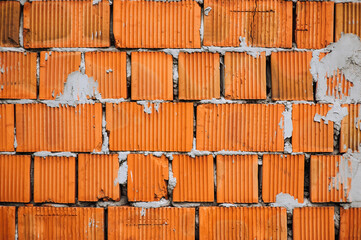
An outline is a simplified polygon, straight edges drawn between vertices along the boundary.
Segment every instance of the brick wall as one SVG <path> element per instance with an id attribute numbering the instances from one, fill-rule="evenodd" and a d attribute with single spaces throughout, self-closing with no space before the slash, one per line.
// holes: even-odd
<path id="1" fill-rule="evenodd" d="M 331 1 L 235 0 L 185 0 L 175 1 L 115 0 L 111 3 L 105 0 L 38 1 L 0 1 L 0 239 L 294 239 L 361 239 L 361 41 L 361 3 L 335 3 Z"/>

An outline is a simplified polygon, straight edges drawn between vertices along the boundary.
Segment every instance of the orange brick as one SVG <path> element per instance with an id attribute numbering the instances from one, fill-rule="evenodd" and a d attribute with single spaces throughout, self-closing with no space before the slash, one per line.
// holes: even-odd
<path id="1" fill-rule="evenodd" d="M 119 168 L 118 155 L 114 154 L 109 155 L 87 154 L 78 154 L 78 201 L 92 201 L 105 200 L 111 199 L 115 201 L 120 201 L 120 191 L 119 184 L 113 182 L 117 177 Z"/>
<path id="2" fill-rule="evenodd" d="M 108 207 L 108 240 L 115 240 L 140 239 L 157 239 L 161 240 L 170 239 L 176 239 L 191 240 L 195 239 L 195 208 L 149 208 L 149 209 L 129 207 Z"/>
<path id="3" fill-rule="evenodd" d="M 0 155 L 0 202 L 30 202 L 30 174 L 31 156 L 23 155 Z"/>
<path id="4" fill-rule="evenodd" d="M 155 100 L 159 99 L 164 100 L 173 100 L 173 60 L 171 55 L 165 53 L 159 52 L 133 52 L 131 55 L 131 99 L 136 100 Z"/>
<path id="5" fill-rule="evenodd" d="M 99 240 L 104 239 L 104 208 L 74 207 L 19 207 L 18 212 L 18 239 L 20 240 L 37 238 L 38 239 L 61 239 L 76 240 L 80 239 Z"/>
<path id="6" fill-rule="evenodd" d="M 295 208 L 293 211 L 293 239 L 296 240 L 306 239 L 311 240 L 327 239 L 330 240 L 335 239 L 334 220 L 334 207 L 304 207 L 302 208 Z"/>
<path id="7" fill-rule="evenodd" d="M 267 154 L 263 156 L 262 173 L 262 198 L 264 202 L 276 202 L 276 196 L 281 193 L 288 194 L 294 197 L 294 199 L 298 199 L 298 203 L 303 203 L 304 199 L 304 163 L 305 159 L 304 155 L 275 155 Z"/>
<path id="8" fill-rule="evenodd" d="M 333 122 L 328 120 L 328 124 L 325 124 L 324 120 L 320 120 L 320 122 L 316 122 L 314 119 L 315 115 L 318 114 L 322 116 L 326 116 L 328 111 L 332 108 L 325 104 L 293 104 L 292 117 L 293 127 L 292 144 L 293 152 L 333 152 Z"/>
<path id="9" fill-rule="evenodd" d="M 0 52 L 0 98 L 9 99 L 37 99 L 37 81 L 36 74 L 37 54 L 28 52 L 23 53 L 21 52 Z"/>
<path id="10" fill-rule="evenodd" d="M 205 99 L 220 98 L 220 59 L 219 54 L 210 53 L 206 52 L 194 53 L 188 53 L 180 52 L 178 59 L 179 87 L 179 99 L 192 100 L 200 100 Z"/>
<path id="11" fill-rule="evenodd" d="M 24 48 L 30 48 L 68 47 L 106 47 L 110 46 L 110 9 L 109 2 L 103 0 L 93 6 L 92 1 L 40 1 L 26 2 L 24 6 Z"/>
<path id="12" fill-rule="evenodd" d="M 196 1 L 189 0 L 162 2 L 141 0 L 115 0 L 113 7 L 114 11 L 113 18 L 113 27 L 115 41 L 115 45 L 120 48 L 201 48 L 200 36 L 201 18 L 201 8 Z"/>
<path id="13" fill-rule="evenodd" d="M 15 236 L 15 207 L 5 207 L 0 206 L 0 238 L 1 240 L 5 240 L 16 239 Z"/>
<path id="14" fill-rule="evenodd" d="M 258 159 L 257 155 L 235 155 L 229 156 L 217 155 L 217 172 L 216 170 L 217 178 L 217 203 L 258 203 Z"/>
<path id="15" fill-rule="evenodd" d="M 275 52 L 271 54 L 271 60 L 272 88 L 271 86 L 273 100 L 313 100 L 313 78 L 310 72 L 310 64 L 312 57 L 312 52 Z"/>
<path id="16" fill-rule="evenodd" d="M 0 47 L 18 47 L 19 45 L 19 37 L 20 15 L 20 2 L 16 1 L 1 1 L 0 4 Z"/>
<path id="17" fill-rule="evenodd" d="M 214 176 L 213 159 L 212 155 L 195 157 L 195 158 L 185 155 L 173 155 L 172 168 L 174 178 L 176 178 L 177 182 L 173 192 L 173 202 L 214 202 Z"/>
<path id="18" fill-rule="evenodd" d="M 10 104 L 0 104 L 0 151 L 14 151 L 14 121 L 14 105 Z"/>
<path id="19" fill-rule="evenodd" d="M 129 154 L 127 159 L 128 171 L 127 187 L 128 201 L 159 201 L 162 197 L 167 198 L 167 182 L 169 174 L 168 169 L 168 162 L 167 158 L 163 155 L 159 158 L 152 155 L 133 154 Z"/>
<path id="20" fill-rule="evenodd" d="M 203 44 L 206 46 L 232 46 L 236 47 L 240 45 L 240 38 L 245 38 L 245 41 L 248 46 L 271 47 L 279 47 L 292 48 L 292 3 L 290 2 L 279 0 L 272 1 L 268 0 L 258 0 L 260 1 L 248 0 L 225 1 L 217 0 L 205 0 L 204 5 L 204 9 L 211 8 L 208 14 L 204 14 L 204 39 Z"/>
<path id="21" fill-rule="evenodd" d="M 127 98 L 127 77 L 126 66 L 127 58 L 125 52 L 86 52 L 85 55 L 85 72 L 89 77 L 93 77 L 95 81 L 99 83 L 98 90 L 102 97 L 103 98 Z"/>
<path id="22" fill-rule="evenodd" d="M 295 40 L 298 48 L 314 49 L 318 49 L 323 48 L 330 44 L 333 40 L 334 27 L 334 2 L 315 2 L 308 1 L 304 2 L 297 2 L 296 9 L 296 17 Z"/>
<path id="23" fill-rule="evenodd" d="M 350 150 L 355 151 L 361 152 L 361 104 L 348 104 L 341 106 L 343 107 L 347 107 L 348 111 L 348 115 L 343 118 L 341 122 L 340 143 L 340 152 L 347 152 L 348 149 L 352 149 Z"/>
<path id="24" fill-rule="evenodd" d="M 74 157 L 34 157 L 34 202 L 44 202 L 67 203 L 75 203 L 75 186 L 76 162 Z"/>
<path id="25" fill-rule="evenodd" d="M 196 138 L 197 150 L 218 151 L 224 150 L 243 151 L 283 151 L 284 145 L 283 131 L 279 123 L 283 121 L 284 118 L 282 114 L 285 109 L 284 105 L 278 104 L 218 104 L 202 104 L 197 107 L 197 128 Z"/>
<path id="26" fill-rule="evenodd" d="M 287 214 L 285 208 L 261 207 L 199 207 L 199 240 L 220 239 L 274 239 L 287 240 Z"/>
<path id="27" fill-rule="evenodd" d="M 48 151 L 64 151 L 85 152 L 100 151 L 102 144 L 102 106 L 99 102 L 94 104 L 83 104 L 76 107 L 61 106 L 55 108 L 46 106 L 45 104 L 16 104 L 16 117 L 17 139 L 18 146 L 16 151 L 23 152 Z"/>
<path id="28" fill-rule="evenodd" d="M 63 94 L 64 85 L 67 81 L 67 78 L 70 73 L 77 71 L 79 71 L 79 67 L 81 63 L 81 52 L 40 52 L 40 71 L 39 94 L 39 99 L 55 99 L 59 95 Z"/>
<path id="29" fill-rule="evenodd" d="M 145 107 L 134 102 L 126 102 L 117 104 L 106 103 L 106 119 L 107 123 L 106 127 L 109 132 L 109 149 L 116 151 L 125 151 L 129 150 L 134 151 L 142 150 L 147 151 L 179 151 L 184 152 L 192 150 L 193 132 L 193 103 L 172 103 L 146 104 L 152 113 L 147 113 Z"/>
<path id="30" fill-rule="evenodd" d="M 350 208 L 348 209 L 340 208 L 340 219 L 341 217 L 340 225 L 339 240 L 360 239 L 361 239 L 361 208 Z"/>
<path id="31" fill-rule="evenodd" d="M 266 99 L 267 95 L 266 82 L 266 57 L 265 52 L 260 53 L 260 55 L 256 57 L 251 56 L 246 53 L 226 52 L 225 55 L 225 62 L 224 66 L 225 76 L 225 97 L 228 99 Z"/>
<path id="32" fill-rule="evenodd" d="M 310 172 L 310 198 L 312 202 L 346 202 L 349 195 L 349 191 L 351 187 L 351 178 L 341 179 L 341 176 L 338 176 L 340 169 L 348 167 L 349 166 L 341 166 L 341 156 L 327 155 L 311 155 Z"/>
<path id="33" fill-rule="evenodd" d="M 335 4 L 335 41 L 337 41 L 341 38 L 341 34 L 343 33 L 348 34 L 346 33 L 351 33 L 357 35 L 361 38 L 361 3 L 337 3 L 339 4 Z"/>

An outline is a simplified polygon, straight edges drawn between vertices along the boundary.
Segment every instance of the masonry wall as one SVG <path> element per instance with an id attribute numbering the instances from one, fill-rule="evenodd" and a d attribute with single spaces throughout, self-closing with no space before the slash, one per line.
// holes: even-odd
<path id="1" fill-rule="evenodd" d="M 0 1 L 0 239 L 329 239 L 361 239 L 361 40 L 361 3 L 356 2 L 259 0 L 191 0 L 169 1 L 121 0 L 45 1 Z"/>

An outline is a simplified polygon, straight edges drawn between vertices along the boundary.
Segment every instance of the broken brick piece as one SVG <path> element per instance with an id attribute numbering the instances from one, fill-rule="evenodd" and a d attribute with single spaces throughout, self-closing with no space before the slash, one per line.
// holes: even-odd
<path id="1" fill-rule="evenodd" d="M 75 157 L 54 157 L 51 156 L 47 157 L 34 157 L 34 202 L 38 203 L 41 202 L 68 203 L 75 203 L 75 173 L 76 175 Z"/>
<path id="2" fill-rule="evenodd" d="M 78 154 L 78 201 L 91 201 L 106 200 L 110 199 L 116 201 L 120 201 L 120 193 L 119 184 L 115 183 L 118 173 L 119 165 L 118 158 L 117 154 L 106 155 L 92 154 Z"/>
<path id="3" fill-rule="evenodd" d="M 127 160 L 128 169 L 127 186 L 128 201 L 158 201 L 164 198 L 168 199 L 167 192 L 167 183 L 169 174 L 168 169 L 168 159 L 163 155 L 160 157 L 153 156 L 152 154 L 147 155 L 139 154 L 129 154 Z"/>
<path id="4" fill-rule="evenodd" d="M 69 74 L 73 72 L 78 71 L 81 63 L 81 52 L 40 52 L 40 71 L 39 94 L 39 99 L 54 99 L 58 96 L 64 94 L 64 87 L 67 82 Z"/>
<path id="5" fill-rule="evenodd" d="M 195 208 L 146 208 L 125 207 L 108 207 L 108 239 L 111 240 L 145 239 L 152 239 L 163 240 L 172 239 L 195 240 Z"/>
<path id="6" fill-rule="evenodd" d="M 14 110 L 14 105 L 12 104 L 0 104 L 0 151 L 14 151 L 14 129 L 15 125 Z"/>
<path id="7" fill-rule="evenodd" d="M 0 52 L 0 98 L 7 99 L 37 99 L 37 53 L 31 52 Z"/>
<path id="8" fill-rule="evenodd" d="M 328 2 L 324 1 L 320 2 L 312 1 L 308 1 L 302 2 L 298 1 L 296 5 L 296 18 L 295 37 L 295 41 L 298 48 L 314 49 L 318 49 L 323 48 L 333 42 L 334 24 L 334 2 Z"/>
<path id="9" fill-rule="evenodd" d="M 301 208 L 295 208 L 293 211 L 293 240 L 301 240 L 306 239 L 311 240 L 328 239 L 330 240 L 335 239 L 334 207 L 305 207 Z"/>
<path id="10" fill-rule="evenodd" d="M 326 116 L 331 107 L 326 104 L 293 104 L 292 117 L 293 128 L 292 139 L 292 144 L 293 152 L 333 152 L 333 122 L 331 121 L 326 122 L 322 119 L 318 119 Z"/>
<path id="11" fill-rule="evenodd" d="M 38 238 L 39 239 L 60 239 L 77 240 L 81 239 L 96 240 L 104 240 L 104 208 L 76 207 L 18 207 L 18 239 L 21 240 Z"/>
<path id="12" fill-rule="evenodd" d="M 30 181 L 31 155 L 0 155 L 0 202 L 30 202 Z"/>
<path id="13" fill-rule="evenodd" d="M 304 202 L 304 163 L 305 159 L 304 155 L 291 155 L 269 154 L 263 155 L 262 172 L 262 198 L 264 202 L 276 202 L 276 198 L 278 194 L 288 194 L 298 200 L 299 204 Z"/>
<path id="14" fill-rule="evenodd" d="M 7 240 L 16 239 L 15 236 L 16 234 L 15 227 L 16 229 L 15 224 L 16 219 L 15 212 L 16 207 L 0 206 L 0 239 L 3 240 Z"/>
<path id="15" fill-rule="evenodd" d="M 214 174 L 213 159 L 212 155 L 202 156 L 198 156 L 194 158 L 187 155 L 173 155 L 172 166 L 173 176 L 176 180 L 176 185 L 173 191 L 173 201 L 178 202 L 214 202 Z"/>
<path id="16" fill-rule="evenodd" d="M 287 214 L 285 208 L 267 207 L 199 207 L 199 240 L 205 240 L 220 239 L 220 235 L 224 239 L 272 239 L 287 240 Z"/>
<path id="17" fill-rule="evenodd" d="M 258 203 L 258 159 L 257 155 L 217 155 L 217 166 L 216 170 L 217 178 L 216 176 L 217 184 L 217 203 Z"/>
<path id="18" fill-rule="evenodd" d="M 339 143 L 341 153 L 347 152 L 350 148 L 352 151 L 356 151 L 361 152 L 361 104 L 344 104 L 346 105 L 342 105 L 342 107 L 346 107 L 348 110 L 348 114 L 342 119 L 341 123 L 340 140 L 340 145 Z"/>
<path id="19" fill-rule="evenodd" d="M 20 2 L 16 1 L 0 1 L 0 47 L 19 47 L 20 43 L 19 38 L 20 16 L 21 7 L 20 6 Z M 0 67 L 1 69 L 1 64 Z"/>

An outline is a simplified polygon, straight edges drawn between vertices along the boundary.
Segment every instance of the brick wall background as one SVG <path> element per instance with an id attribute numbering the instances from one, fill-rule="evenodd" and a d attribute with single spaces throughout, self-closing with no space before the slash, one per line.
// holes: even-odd
<path id="1" fill-rule="evenodd" d="M 171 1 L 117 0 L 110 2 L 105 0 L 61 1 L 0 1 L 0 239 L 329 239 L 361 239 L 361 41 L 361 2 L 339 3 L 328 1 L 238 0 Z"/>

